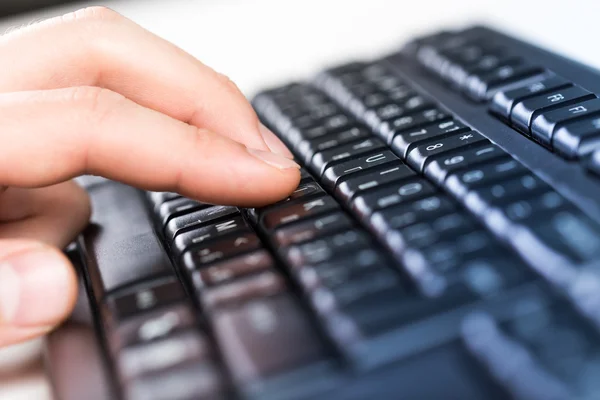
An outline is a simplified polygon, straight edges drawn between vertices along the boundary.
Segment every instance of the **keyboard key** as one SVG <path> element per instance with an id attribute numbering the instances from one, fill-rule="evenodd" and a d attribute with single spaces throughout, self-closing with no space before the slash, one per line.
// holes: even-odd
<path id="1" fill-rule="evenodd" d="M 558 89 L 562 89 L 573 85 L 560 76 L 553 75 L 539 80 L 511 90 L 496 92 L 490 105 L 490 111 L 496 115 L 508 121 L 514 104 L 528 98 Z"/>
<path id="2" fill-rule="evenodd" d="M 436 189 L 427 181 L 421 178 L 416 178 L 403 181 L 393 185 L 387 186 L 378 190 L 356 197 L 352 203 L 352 210 L 361 218 L 369 218 L 373 212 L 413 200 L 425 197 L 435 193 Z"/>
<path id="3" fill-rule="evenodd" d="M 203 225 L 222 218 L 239 214 L 237 207 L 225 206 L 214 206 L 177 217 L 171 219 L 167 224 L 165 228 L 165 235 L 168 241 L 172 242 L 178 234 L 194 229 Z"/>
<path id="4" fill-rule="evenodd" d="M 441 184 L 449 174 L 461 169 L 481 164 L 487 161 L 502 157 L 506 157 L 507 153 L 494 144 L 488 143 L 487 144 L 475 145 L 472 147 L 462 148 L 435 156 L 429 157 L 429 161 L 424 170 L 424 174 L 429 178 L 435 181 L 436 183 Z"/>
<path id="5" fill-rule="evenodd" d="M 148 191 L 147 196 L 150 201 L 153 205 L 156 210 L 164 203 L 182 197 L 180 194 L 172 192 L 156 192 Z"/>
<path id="6" fill-rule="evenodd" d="M 267 230 L 271 230 L 289 223 L 299 221 L 306 218 L 312 217 L 339 209 L 337 202 L 331 196 L 324 196 L 322 197 L 312 198 L 276 208 L 266 212 L 262 216 L 262 227 Z"/>
<path id="7" fill-rule="evenodd" d="M 367 174 L 358 176 L 354 178 L 350 178 L 340 183 L 337 187 L 335 193 L 337 197 L 341 199 L 348 204 L 354 196 L 393 182 L 403 180 L 416 175 L 414 171 L 407 166 L 401 163 L 385 165 L 380 168 L 378 168 Z"/>
<path id="8" fill-rule="evenodd" d="M 352 222 L 343 212 L 335 212 L 330 214 L 318 217 L 280 228 L 274 231 L 272 235 L 272 239 L 276 246 L 280 248 L 309 241 L 340 231 L 350 229 L 354 226 Z"/>
<path id="9" fill-rule="evenodd" d="M 195 362 L 200 362 L 206 360 L 210 353 L 209 346 L 206 339 L 198 331 L 194 329 L 171 335 L 166 338 L 148 343 L 140 344 L 123 349 L 117 356 L 117 363 L 120 375 L 125 381 L 140 376 L 178 366 L 186 363 Z"/>
<path id="10" fill-rule="evenodd" d="M 255 299 L 259 299 L 276 295 L 284 292 L 288 289 L 282 276 L 274 271 L 268 270 L 263 272 L 213 287 L 205 288 L 200 288 L 199 292 L 201 300 L 206 310 L 210 312 L 216 312 L 225 307 L 237 307 Z"/>
<path id="11" fill-rule="evenodd" d="M 234 256 L 259 249 L 261 245 L 259 238 L 253 232 L 242 232 L 238 234 L 231 235 L 225 238 L 212 241 L 186 251 L 182 256 L 182 264 L 190 271 L 198 269 L 215 262 L 221 261 Z"/>
<path id="12" fill-rule="evenodd" d="M 451 116 L 437 108 L 433 107 L 417 112 L 413 114 L 400 117 L 384 123 L 377 127 L 376 126 L 376 131 L 386 143 L 391 143 L 392 140 L 395 134 L 404 131 L 413 130 L 429 124 L 433 122 L 440 122 L 451 119 Z"/>
<path id="13" fill-rule="evenodd" d="M 552 91 L 548 93 L 529 98 L 514 105 L 510 119 L 512 125 L 525 134 L 530 135 L 530 128 L 533 121 L 540 113 L 563 107 L 572 104 L 595 98 L 593 94 L 586 90 L 578 86 L 574 86 L 566 88 Z"/>
<path id="14" fill-rule="evenodd" d="M 419 129 L 400 133 L 394 136 L 392 140 L 392 147 L 396 153 L 402 158 L 405 159 L 410 151 L 419 142 L 445 136 L 450 133 L 457 133 L 469 131 L 471 129 L 458 121 L 451 120 L 443 122 L 427 125 Z"/>
<path id="15" fill-rule="evenodd" d="M 351 251 L 356 251 L 368 247 L 371 242 L 367 235 L 361 231 L 355 229 L 338 233 L 315 241 L 293 246 L 283 251 L 284 255 L 289 264 L 293 267 L 298 267 L 306 265 L 312 265 L 332 259 L 334 256 L 346 254 Z"/>
<path id="16" fill-rule="evenodd" d="M 516 63 L 512 62 L 507 64 L 497 66 L 494 70 L 485 73 L 481 75 L 474 75 L 470 76 L 466 79 L 464 89 L 466 94 L 471 98 L 477 101 L 482 101 L 492 98 L 496 91 L 501 90 L 502 87 L 514 82 L 542 74 L 544 71 L 540 67 L 534 66 L 524 63 Z"/>
<path id="17" fill-rule="evenodd" d="M 158 210 L 158 214 L 159 220 L 162 226 L 163 226 L 172 218 L 179 216 L 183 214 L 193 212 L 205 208 L 210 207 L 210 204 L 203 203 L 187 198 L 180 197 L 169 201 L 165 202 L 161 204 Z"/>
<path id="18" fill-rule="evenodd" d="M 315 154 L 310 165 L 313 172 L 318 176 L 322 175 L 326 168 L 337 163 L 343 162 L 343 160 L 358 156 L 382 149 L 386 146 L 378 139 L 373 137 L 352 143 L 336 148 Z"/>
<path id="19" fill-rule="evenodd" d="M 457 197 L 461 198 L 470 190 L 474 188 L 492 184 L 518 175 L 528 173 L 527 169 L 521 164 L 512 158 L 502 158 L 477 167 L 472 168 L 450 175 L 446 180 L 444 185 L 448 191 Z"/>
<path id="20" fill-rule="evenodd" d="M 205 226 L 189 231 L 184 232 L 176 236 L 173 242 L 171 249 L 176 255 L 181 255 L 192 247 L 201 245 L 207 242 L 233 233 L 250 232 L 249 226 L 241 216 L 236 216 L 236 217 L 224 219 L 217 223 Z"/>
<path id="21" fill-rule="evenodd" d="M 586 164 L 588 170 L 597 176 L 600 176 L 600 151 L 596 150 L 592 154 L 589 158 Z"/>
<path id="22" fill-rule="evenodd" d="M 552 138 L 552 145 L 553 149 L 564 157 L 570 159 L 582 158 L 590 154 L 600 147 L 600 117 L 596 116 L 583 119 L 579 121 L 570 122 L 563 125 L 557 129 Z"/>
<path id="23" fill-rule="evenodd" d="M 259 381 L 277 375 L 292 371 L 297 368 L 323 360 L 325 356 L 324 348 L 319 338 L 313 331 L 310 323 L 292 296 L 284 294 L 276 297 L 257 299 L 238 308 L 221 310 L 212 317 L 216 336 L 234 380 L 241 385 Z"/>
<path id="24" fill-rule="evenodd" d="M 324 186 L 333 190 L 337 183 L 359 172 L 368 171 L 378 166 L 399 160 L 393 153 L 388 150 L 382 151 L 359 157 L 328 168 L 323 175 L 322 180 Z"/>
<path id="25" fill-rule="evenodd" d="M 141 284 L 122 292 L 111 295 L 107 298 L 104 310 L 111 321 L 116 322 L 122 321 L 129 317 L 148 311 L 157 309 L 164 306 L 183 300 L 185 296 L 181 283 L 174 277 L 170 278 L 165 278 Z"/>
<path id="26" fill-rule="evenodd" d="M 549 211 L 557 211 L 563 209 L 570 208 L 571 206 L 563 196 L 552 190 L 525 199 L 519 199 L 506 204 L 497 206 L 501 213 L 503 218 L 507 218 L 513 222 L 519 222 L 524 221 L 539 215 L 547 215 Z M 502 227 L 498 227 L 498 232 L 502 232 Z"/>
<path id="27" fill-rule="evenodd" d="M 305 163 L 309 164 L 314 155 L 317 153 L 336 148 L 338 148 L 347 143 L 369 138 L 371 135 L 365 128 L 359 127 L 355 127 L 336 133 L 324 136 L 311 140 L 304 140 L 299 143 L 296 148 L 297 152 Z"/>
<path id="28" fill-rule="evenodd" d="M 552 140 L 558 126 L 573 120 L 582 118 L 586 116 L 593 116 L 600 117 L 600 99 L 593 99 L 573 104 L 551 111 L 540 113 L 532 120 L 531 133 L 533 139 L 541 143 L 546 147 L 551 148 Z"/>
<path id="29" fill-rule="evenodd" d="M 258 250 L 247 254 L 235 257 L 225 261 L 220 262 L 193 272 L 191 276 L 191 279 L 197 289 L 219 285 L 250 275 L 260 272 L 273 269 L 275 264 L 273 259 L 266 250 Z"/>
<path id="30" fill-rule="evenodd" d="M 421 173 L 424 169 L 430 157 L 453 150 L 465 148 L 474 144 L 486 144 L 490 142 L 476 131 L 468 131 L 470 132 L 461 133 L 436 139 L 419 144 L 410 151 L 406 160 L 408 164 Z"/>

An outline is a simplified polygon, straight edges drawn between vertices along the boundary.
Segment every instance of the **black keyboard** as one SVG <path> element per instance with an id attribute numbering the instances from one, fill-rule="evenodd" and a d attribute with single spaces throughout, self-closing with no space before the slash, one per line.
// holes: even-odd
<path id="1" fill-rule="evenodd" d="M 170 193 L 145 193 L 115 182 L 101 181 L 90 187 L 96 222 L 79 244 L 85 255 L 84 276 L 115 398 L 154 400 L 245 398 L 250 399 L 600 399 L 600 114 L 600 73 L 484 27 L 420 37 L 389 57 L 332 67 L 308 82 L 297 82 L 262 92 L 252 102 L 260 117 L 289 147 L 303 166 L 301 184 L 287 200 L 257 210 L 205 204 Z"/>

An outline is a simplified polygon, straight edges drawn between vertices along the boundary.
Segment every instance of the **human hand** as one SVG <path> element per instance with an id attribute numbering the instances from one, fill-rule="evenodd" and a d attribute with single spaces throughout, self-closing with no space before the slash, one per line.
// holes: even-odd
<path id="1" fill-rule="evenodd" d="M 76 279 L 73 269 L 59 250 L 69 243 L 87 224 L 90 213 L 88 195 L 69 179 L 85 173 L 104 176 L 149 190 L 172 191 L 210 203 L 259 206 L 284 198 L 297 186 L 299 179 L 298 165 L 291 160 L 291 154 L 275 136 L 260 124 L 252 108 L 234 84 L 181 50 L 148 32 L 114 12 L 104 8 L 90 8 L 13 31 L 0 38 L 0 54 L 3 62 L 0 81 L 0 347 L 47 333 L 70 313 L 76 297 Z"/>

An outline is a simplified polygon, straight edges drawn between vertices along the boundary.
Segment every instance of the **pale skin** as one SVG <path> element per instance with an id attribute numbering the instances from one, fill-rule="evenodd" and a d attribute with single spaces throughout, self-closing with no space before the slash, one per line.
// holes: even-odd
<path id="1" fill-rule="evenodd" d="M 10 32 L 0 38 L 0 55 L 3 62 L 0 81 L 0 348 L 48 333 L 68 316 L 75 302 L 77 286 L 74 270 L 61 251 L 87 225 L 91 211 L 88 194 L 70 179 L 82 174 L 100 175 L 148 190 L 173 191 L 206 202 L 247 206 L 260 206 L 285 198 L 299 183 L 299 168 L 288 149 L 269 130 L 262 126 L 248 101 L 228 78 L 214 71 L 177 47 L 157 37 L 109 9 L 89 8 Z"/>

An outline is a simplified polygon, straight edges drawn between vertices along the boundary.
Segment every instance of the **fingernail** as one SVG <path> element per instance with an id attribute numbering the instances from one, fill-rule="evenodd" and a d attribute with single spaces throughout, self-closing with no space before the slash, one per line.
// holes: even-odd
<path id="1" fill-rule="evenodd" d="M 49 327 L 59 322 L 70 310 L 72 299 L 72 276 L 66 261 L 53 252 L 41 250 L 34 250 L 29 252 L 11 256 L 4 260 L 0 261 L 0 324 L 9 325 L 15 327 Z"/>
<path id="2" fill-rule="evenodd" d="M 270 152 L 248 148 L 247 149 L 248 152 L 255 157 L 268 164 L 279 169 L 285 169 L 294 168 L 299 169 L 300 167 L 297 163 L 290 159 L 278 154 Z"/>
<path id="3" fill-rule="evenodd" d="M 271 151 L 274 153 L 282 155 L 292 160 L 294 157 L 290 150 L 286 146 L 274 133 L 261 123 L 259 125 L 259 130 L 265 142 Z"/>

